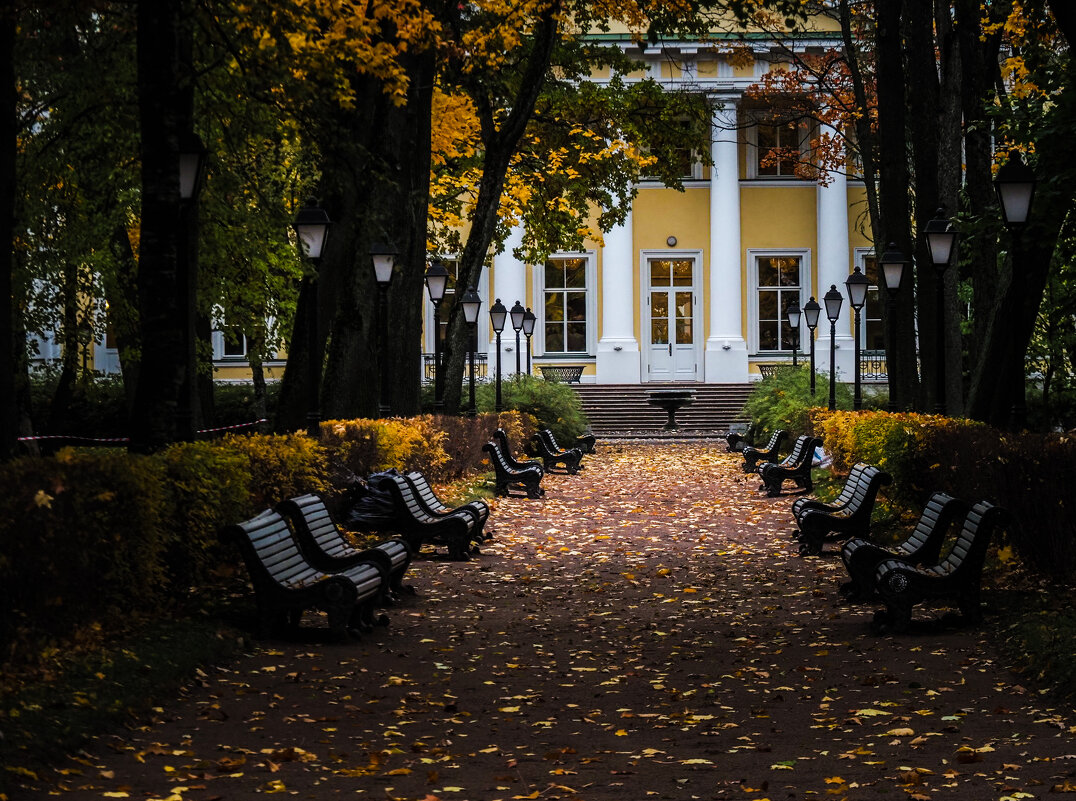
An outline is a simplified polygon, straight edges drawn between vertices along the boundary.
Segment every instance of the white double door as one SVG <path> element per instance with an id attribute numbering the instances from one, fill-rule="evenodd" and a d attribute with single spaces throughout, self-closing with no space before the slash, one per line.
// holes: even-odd
<path id="1" fill-rule="evenodd" d="M 650 382 L 677 381 L 697 381 L 699 377 L 699 345 L 701 338 L 698 298 L 699 294 L 695 285 L 695 258 L 669 258 L 649 257 L 647 261 L 649 329 L 648 374 Z"/>

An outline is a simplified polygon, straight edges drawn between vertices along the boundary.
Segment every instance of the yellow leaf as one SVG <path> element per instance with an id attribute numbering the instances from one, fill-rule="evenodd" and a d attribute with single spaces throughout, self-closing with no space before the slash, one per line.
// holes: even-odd
<path id="1" fill-rule="evenodd" d="M 628 736 L 628 732 L 623 729 L 619 729 L 615 732 L 615 736 Z"/>
<path id="2" fill-rule="evenodd" d="M 887 736 L 902 737 L 914 736 L 914 730 L 907 727 L 901 727 L 888 730 L 886 733 Z"/>
<path id="3" fill-rule="evenodd" d="M 408 768 L 399 768 L 388 771 L 386 775 L 393 776 L 409 775 L 413 771 Z"/>

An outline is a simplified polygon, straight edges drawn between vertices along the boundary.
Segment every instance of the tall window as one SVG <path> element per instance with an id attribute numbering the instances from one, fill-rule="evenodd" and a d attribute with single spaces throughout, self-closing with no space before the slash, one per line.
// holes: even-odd
<path id="1" fill-rule="evenodd" d="M 753 166 L 756 177 L 778 178 L 782 177 L 795 178 L 795 168 L 801 157 L 802 144 L 804 139 L 801 128 L 795 121 L 783 122 L 771 120 L 760 120 L 755 127 L 755 160 Z"/>
<path id="2" fill-rule="evenodd" d="M 233 328 L 227 327 L 222 330 L 223 335 L 222 358 L 245 358 L 247 355 L 247 344 L 245 335 Z"/>
<path id="3" fill-rule="evenodd" d="M 802 257 L 797 255 L 756 256 L 757 286 L 757 312 L 756 319 L 757 351 L 790 352 L 798 345 L 796 334 L 787 324 L 786 309 L 794 303 L 800 304 L 801 292 L 804 278 Z"/>
<path id="4" fill-rule="evenodd" d="M 587 260 L 583 258 L 569 258 L 550 258 L 544 265 L 544 348 L 546 353 L 587 353 Z"/>
<path id="5" fill-rule="evenodd" d="M 861 268 L 868 279 L 869 283 L 865 304 L 861 314 L 861 332 L 862 340 L 859 346 L 865 350 L 884 350 L 884 329 L 882 321 L 882 313 L 883 297 L 880 288 L 878 261 L 873 254 L 863 255 Z"/>

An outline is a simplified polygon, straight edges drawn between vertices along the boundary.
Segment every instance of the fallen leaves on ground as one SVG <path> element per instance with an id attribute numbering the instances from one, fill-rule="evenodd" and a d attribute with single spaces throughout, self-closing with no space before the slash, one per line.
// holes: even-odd
<path id="1" fill-rule="evenodd" d="M 547 475 L 545 498 L 496 500 L 490 521 L 495 538 L 470 563 L 418 558 L 409 579 L 421 593 L 389 610 L 392 625 L 351 644 L 273 642 L 231 665 L 210 669 L 149 721 L 119 735 L 102 735 L 98 742 L 49 777 L 21 776 L 27 785 L 50 788 L 76 798 L 129 797 L 194 801 L 284 793 L 312 798 L 336 794 L 383 799 L 738 799 L 1019 798 L 1076 791 L 1076 744 L 1069 714 L 1012 682 L 978 630 L 929 629 L 901 637 L 874 637 L 868 626 L 873 609 L 842 606 L 835 592 L 843 571 L 838 558 L 799 558 L 790 546 L 790 498 L 766 498 L 739 468 L 740 458 L 708 443 L 603 444 L 579 476 Z"/>

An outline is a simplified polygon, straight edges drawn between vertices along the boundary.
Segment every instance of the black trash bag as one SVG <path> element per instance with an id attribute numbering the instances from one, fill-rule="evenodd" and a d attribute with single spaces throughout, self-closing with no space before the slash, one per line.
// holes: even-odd
<path id="1" fill-rule="evenodd" d="M 353 501 L 341 517 L 346 527 L 358 530 L 363 530 L 391 528 L 396 519 L 395 504 L 391 493 L 375 486 L 377 473 L 366 481 L 363 494 L 355 493 Z"/>

